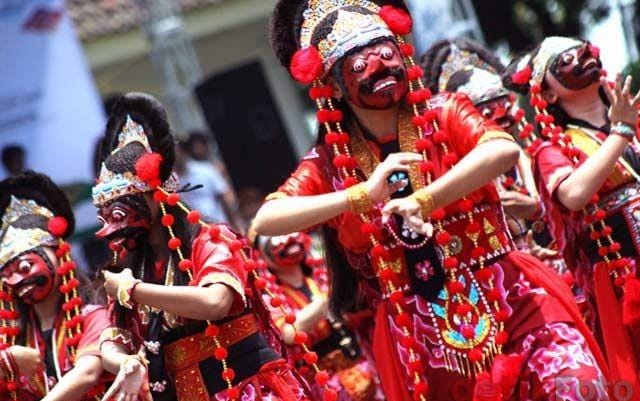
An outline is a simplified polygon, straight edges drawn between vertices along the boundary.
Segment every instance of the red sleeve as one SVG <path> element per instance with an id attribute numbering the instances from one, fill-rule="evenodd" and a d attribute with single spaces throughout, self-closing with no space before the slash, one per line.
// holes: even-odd
<path id="1" fill-rule="evenodd" d="M 552 145 L 548 145 L 540 148 L 535 157 L 535 166 L 545 188 L 552 198 L 555 198 L 555 192 L 558 187 L 566 178 L 572 174 L 575 168 L 571 160 L 564 155 L 559 147 Z"/>
<path id="2" fill-rule="evenodd" d="M 469 153 L 478 143 L 485 134 L 490 133 L 495 133 L 506 138 L 511 138 L 497 124 L 483 117 L 466 95 L 462 94 L 452 94 L 445 102 L 443 108 L 441 121 L 443 125 L 443 129 L 448 133 L 450 142 L 455 152 L 461 157 Z"/>
<path id="3" fill-rule="evenodd" d="M 318 147 L 312 149 L 302 160 L 297 168 L 278 190 L 278 191 L 268 196 L 267 200 L 283 197 L 292 196 L 310 196 L 323 194 L 333 192 L 332 186 L 327 182 L 323 173 L 324 164 L 327 160 L 324 156 L 324 150 Z"/>
<path id="4" fill-rule="evenodd" d="M 214 242 L 211 238 L 208 231 L 203 229 L 194 240 L 192 247 L 192 257 L 194 279 L 189 285 L 205 287 L 214 284 L 223 284 L 230 288 L 235 294 L 235 299 L 230 314 L 236 314 L 241 312 L 246 308 L 246 303 L 244 287 L 246 283 L 247 277 L 242 257 L 238 251 L 235 255 L 224 241 Z M 237 238 L 237 235 L 223 225 L 219 225 L 220 229 L 220 235 L 226 238 Z"/>
<path id="5" fill-rule="evenodd" d="M 78 345 L 76 358 L 87 355 L 99 356 L 100 352 L 99 348 L 100 344 L 100 339 L 102 332 L 112 326 L 108 315 L 106 306 L 87 306 L 84 313 L 83 334 L 81 339 Z"/>

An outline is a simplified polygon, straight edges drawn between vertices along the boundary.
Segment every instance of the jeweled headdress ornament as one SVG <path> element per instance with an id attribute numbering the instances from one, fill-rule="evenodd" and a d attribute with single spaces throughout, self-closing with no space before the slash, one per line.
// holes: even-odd
<path id="1" fill-rule="evenodd" d="M 178 177 L 172 170 L 174 158 L 172 139 L 164 141 L 170 133 L 164 110 L 158 110 L 154 102 L 149 101 L 148 96 L 140 94 L 131 94 L 118 100 L 114 108 L 112 117 L 109 121 L 108 130 L 102 149 L 102 162 L 96 185 L 92 189 L 93 202 L 97 207 L 120 197 L 150 192 L 159 187 L 171 192 L 178 189 Z M 162 143 L 161 149 L 154 150 L 153 143 Z"/>
<path id="2" fill-rule="evenodd" d="M 36 225 L 26 228 L 17 227 L 11 224 L 23 217 L 28 216 L 41 217 L 46 220 L 48 220 L 54 217 L 53 213 L 48 209 L 37 204 L 34 200 L 28 199 L 20 199 L 11 194 L 9 204 L 2 217 L 2 224 L 0 228 L 0 269 L 16 257 L 30 250 L 43 246 L 56 246 L 58 242 L 50 232 Z"/>
<path id="3" fill-rule="evenodd" d="M 96 185 L 92 189 L 92 194 L 94 205 L 101 205 L 122 196 L 138 194 L 152 191 L 154 188 L 146 182 L 141 179 L 136 173 L 132 172 L 117 173 L 110 171 L 105 162 L 103 162 Z M 113 155 L 128 145 L 134 143 L 141 144 L 148 154 L 153 154 L 147 137 L 142 126 L 134 121 L 128 114 L 126 118 L 126 123 L 122 131 L 118 136 L 118 143 L 116 148 L 110 153 Z M 172 173 L 168 180 L 162 186 L 169 191 L 173 191 L 177 189 L 178 185 L 178 179 L 176 174 Z"/>
<path id="4" fill-rule="evenodd" d="M 396 38 L 387 25 L 379 15 L 380 6 L 367 0 L 335 0 L 331 1 L 311 0 L 303 14 L 304 18 L 300 33 L 300 40 L 302 48 L 307 48 L 311 46 L 314 32 L 321 22 L 330 14 L 336 12 L 337 16 L 330 33 L 316 45 L 323 60 L 325 74 L 329 71 L 335 62 L 352 50 L 367 44 L 374 40 L 381 38 Z"/>

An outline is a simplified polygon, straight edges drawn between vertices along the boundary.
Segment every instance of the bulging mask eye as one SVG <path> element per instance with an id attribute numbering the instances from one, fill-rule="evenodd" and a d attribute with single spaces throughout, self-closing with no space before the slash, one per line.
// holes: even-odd
<path id="1" fill-rule="evenodd" d="M 356 73 L 360 73 L 364 71 L 366 68 L 367 64 L 362 60 L 357 60 L 353 63 L 352 67 L 352 71 Z"/>
<path id="2" fill-rule="evenodd" d="M 394 50 L 389 47 L 383 47 L 380 52 L 381 58 L 383 58 L 385 60 L 389 60 L 393 58 L 394 54 Z"/>
<path id="3" fill-rule="evenodd" d="M 116 208 L 111 213 L 111 217 L 112 217 L 114 221 L 119 222 L 123 220 L 126 216 L 128 214 L 124 211 Z"/>
<path id="4" fill-rule="evenodd" d="M 21 260 L 18 266 L 18 272 L 23 273 L 28 273 L 30 270 L 32 265 L 31 264 L 28 260 Z"/>
<path id="5" fill-rule="evenodd" d="M 572 63 L 574 59 L 574 57 L 572 54 L 568 53 L 567 53 L 562 56 L 561 61 L 562 65 L 568 65 Z"/>

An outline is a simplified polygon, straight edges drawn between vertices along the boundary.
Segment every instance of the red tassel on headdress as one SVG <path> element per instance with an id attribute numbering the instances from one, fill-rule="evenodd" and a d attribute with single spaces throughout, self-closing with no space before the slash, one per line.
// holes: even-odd
<path id="1" fill-rule="evenodd" d="M 379 16 L 381 17 L 395 35 L 407 35 L 411 32 L 412 28 L 412 20 L 410 15 L 405 11 L 399 8 L 390 5 L 382 6 L 379 12 Z"/>
<path id="2" fill-rule="evenodd" d="M 623 323 L 628 326 L 632 326 L 640 322 L 640 280 L 635 277 L 627 277 L 624 288 L 623 313 Z"/>
<path id="3" fill-rule="evenodd" d="M 160 174 L 160 167 L 163 160 L 162 156 L 157 153 L 147 153 L 139 158 L 135 165 L 136 175 L 143 181 L 153 188 L 159 187 L 161 185 Z"/>
<path id="4" fill-rule="evenodd" d="M 68 228 L 68 223 L 64 217 L 58 216 L 51 218 L 48 222 L 48 230 L 54 237 L 60 238 L 64 236 Z"/>
<path id="5" fill-rule="evenodd" d="M 293 55 L 290 66 L 290 72 L 294 79 L 300 83 L 306 85 L 310 84 L 321 76 L 323 69 L 323 63 L 322 58 L 319 52 L 315 47 L 312 46 L 307 48 L 299 50 Z"/>
<path id="6" fill-rule="evenodd" d="M 524 68 L 516 72 L 511 76 L 513 84 L 522 85 L 528 84 L 530 80 L 532 75 L 532 71 L 531 67 L 528 65 Z"/>

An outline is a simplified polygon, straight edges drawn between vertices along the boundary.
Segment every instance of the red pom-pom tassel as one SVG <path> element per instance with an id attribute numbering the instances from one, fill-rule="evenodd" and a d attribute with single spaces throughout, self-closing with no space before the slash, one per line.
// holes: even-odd
<path id="1" fill-rule="evenodd" d="M 140 179 L 153 188 L 155 188 L 161 185 L 160 174 L 160 168 L 164 158 L 159 154 L 154 152 L 145 154 L 139 158 L 135 165 L 136 174 Z"/>
<path id="2" fill-rule="evenodd" d="M 54 236 L 59 238 L 64 236 L 68 228 L 68 223 L 65 217 L 57 216 L 50 219 L 47 226 L 50 233 Z"/>
<path id="3" fill-rule="evenodd" d="M 399 8 L 388 5 L 380 8 L 379 15 L 384 21 L 395 35 L 406 35 L 410 33 L 412 28 L 412 20 L 410 15 L 405 11 Z"/>
<path id="4" fill-rule="evenodd" d="M 321 76 L 323 69 L 323 62 L 322 57 L 318 50 L 314 47 L 310 47 L 299 50 L 293 55 L 290 66 L 290 71 L 293 78 L 301 84 L 308 85 Z"/>

